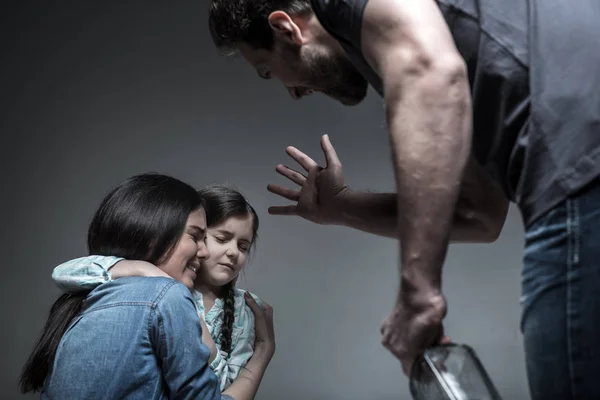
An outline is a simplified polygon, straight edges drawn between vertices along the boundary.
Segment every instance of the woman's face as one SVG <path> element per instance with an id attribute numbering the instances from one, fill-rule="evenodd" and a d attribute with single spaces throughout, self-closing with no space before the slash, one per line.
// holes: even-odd
<path id="1" fill-rule="evenodd" d="M 204 209 L 201 208 L 190 213 L 183 234 L 176 245 L 170 257 L 165 261 L 157 266 L 173 278 L 179 281 L 189 288 L 193 288 L 196 277 L 196 273 L 202 262 L 209 258 L 209 254 L 205 241 L 207 227 L 206 226 L 206 218 Z"/>
<path id="2" fill-rule="evenodd" d="M 199 279 L 198 282 L 207 285 L 217 287 L 226 285 L 237 277 L 246 263 L 248 255 L 253 239 L 253 220 L 251 215 L 236 217 L 230 217 L 220 224 L 210 227 L 207 234 L 206 245 L 211 256 L 210 258 L 203 261 L 198 272 Z"/>

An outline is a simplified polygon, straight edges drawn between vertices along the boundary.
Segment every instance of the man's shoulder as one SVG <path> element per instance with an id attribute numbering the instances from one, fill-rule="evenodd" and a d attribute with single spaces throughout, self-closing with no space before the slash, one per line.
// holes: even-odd
<path id="1" fill-rule="evenodd" d="M 358 46 L 361 43 L 353 43 L 359 39 L 361 30 L 363 13 L 368 0 L 311 0 L 311 6 L 317 18 L 325 30 L 339 40 L 343 40 L 351 43 Z"/>
<path id="2" fill-rule="evenodd" d="M 336 13 L 336 10 L 340 11 L 343 10 L 351 10 L 359 4 L 363 6 L 369 1 L 367 0 L 310 0 L 314 12 L 326 14 L 333 17 L 337 17 L 340 13 Z"/>
<path id="3" fill-rule="evenodd" d="M 127 303 L 132 305 L 134 304 L 154 306 L 158 305 L 162 302 L 167 301 L 171 298 L 180 298 L 191 297 L 190 291 L 181 283 L 171 278 L 163 277 L 123 277 L 101 285 L 91 292 L 88 298 L 89 305 L 106 305 L 119 303 L 123 304 Z"/>

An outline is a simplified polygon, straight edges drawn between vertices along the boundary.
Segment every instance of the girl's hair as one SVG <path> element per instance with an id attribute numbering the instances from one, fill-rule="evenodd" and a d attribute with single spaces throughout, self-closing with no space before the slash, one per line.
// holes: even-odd
<path id="1" fill-rule="evenodd" d="M 175 178 L 154 173 L 148 173 L 131 177 L 109 191 L 95 213 L 88 230 L 88 250 L 90 255 L 101 255 L 122 257 L 126 259 L 143 260 L 157 265 L 168 258 L 183 233 L 190 213 L 203 206 L 199 193 L 191 186 Z M 43 331 L 25 365 L 20 378 L 20 387 L 22 392 L 41 391 L 52 364 L 60 341 L 73 319 L 84 310 L 87 292 L 73 294 L 64 294 L 57 299 L 51 309 Z"/>
<path id="2" fill-rule="evenodd" d="M 201 197 L 203 198 L 207 217 L 207 226 L 210 227 L 221 224 L 226 220 L 232 217 L 240 217 L 251 216 L 252 220 L 252 247 L 254 247 L 258 236 L 259 220 L 257 213 L 242 194 L 238 190 L 226 185 L 209 185 L 199 191 Z M 224 316 L 221 334 L 221 350 L 229 354 L 231 350 L 232 340 L 232 330 L 234 321 L 235 301 L 235 281 L 232 281 L 223 287 L 224 312 Z"/>

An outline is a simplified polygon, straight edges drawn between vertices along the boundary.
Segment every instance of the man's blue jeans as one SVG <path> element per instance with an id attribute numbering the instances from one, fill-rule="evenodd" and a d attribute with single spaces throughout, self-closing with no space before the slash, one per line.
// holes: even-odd
<path id="1" fill-rule="evenodd" d="M 600 181 L 597 180 L 547 213 L 526 229 L 524 267 L 522 274 L 522 312 L 521 327 L 524 337 L 527 371 L 532 400 L 551 400 L 600 399 L 600 291 L 600 201 Z"/>

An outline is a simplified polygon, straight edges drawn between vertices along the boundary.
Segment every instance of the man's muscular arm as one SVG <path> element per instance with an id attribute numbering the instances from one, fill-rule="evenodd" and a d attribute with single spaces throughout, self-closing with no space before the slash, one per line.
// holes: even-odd
<path id="1" fill-rule="evenodd" d="M 437 5 L 433 0 L 369 0 L 365 8 L 362 26 L 362 49 L 366 58 L 383 79 L 388 124 L 392 149 L 397 190 L 398 231 L 400 239 L 402 287 L 419 292 L 440 292 L 441 270 L 445 258 L 464 168 L 470 152 L 471 132 L 471 102 L 466 67 L 456 48 L 452 37 Z"/>
<path id="2" fill-rule="evenodd" d="M 300 187 L 300 191 L 273 184 L 268 185 L 268 190 L 295 203 L 284 206 L 271 206 L 268 212 L 275 215 L 296 215 L 318 224 L 345 226 L 369 233 L 401 240 L 398 227 L 397 210 L 397 193 L 378 193 L 354 191 L 348 188 L 344 182 L 343 166 L 328 136 L 324 135 L 321 139 L 321 146 L 327 163 L 324 168 L 320 167 L 315 160 L 300 150 L 291 146 L 286 149 L 288 155 L 307 172 L 311 171 L 315 178 L 310 180 L 303 174 L 289 167 L 279 164 L 276 171 Z M 493 242 L 498 238 L 505 221 L 509 204 L 500 188 L 474 159 L 470 157 L 463 177 L 457 205 L 454 211 L 450 239 L 454 242 L 469 242 L 476 243 Z"/>
<path id="3" fill-rule="evenodd" d="M 461 243 L 488 243 L 493 242 L 499 237 L 507 215 L 509 203 L 498 186 L 474 160 L 470 159 L 464 174 L 456 208 L 453 215 L 450 237 L 450 242 Z M 336 202 L 337 224 L 381 236 L 399 239 L 398 218 L 397 212 L 398 200 L 396 193 L 374 193 L 354 191 L 347 188 L 339 197 Z"/>

